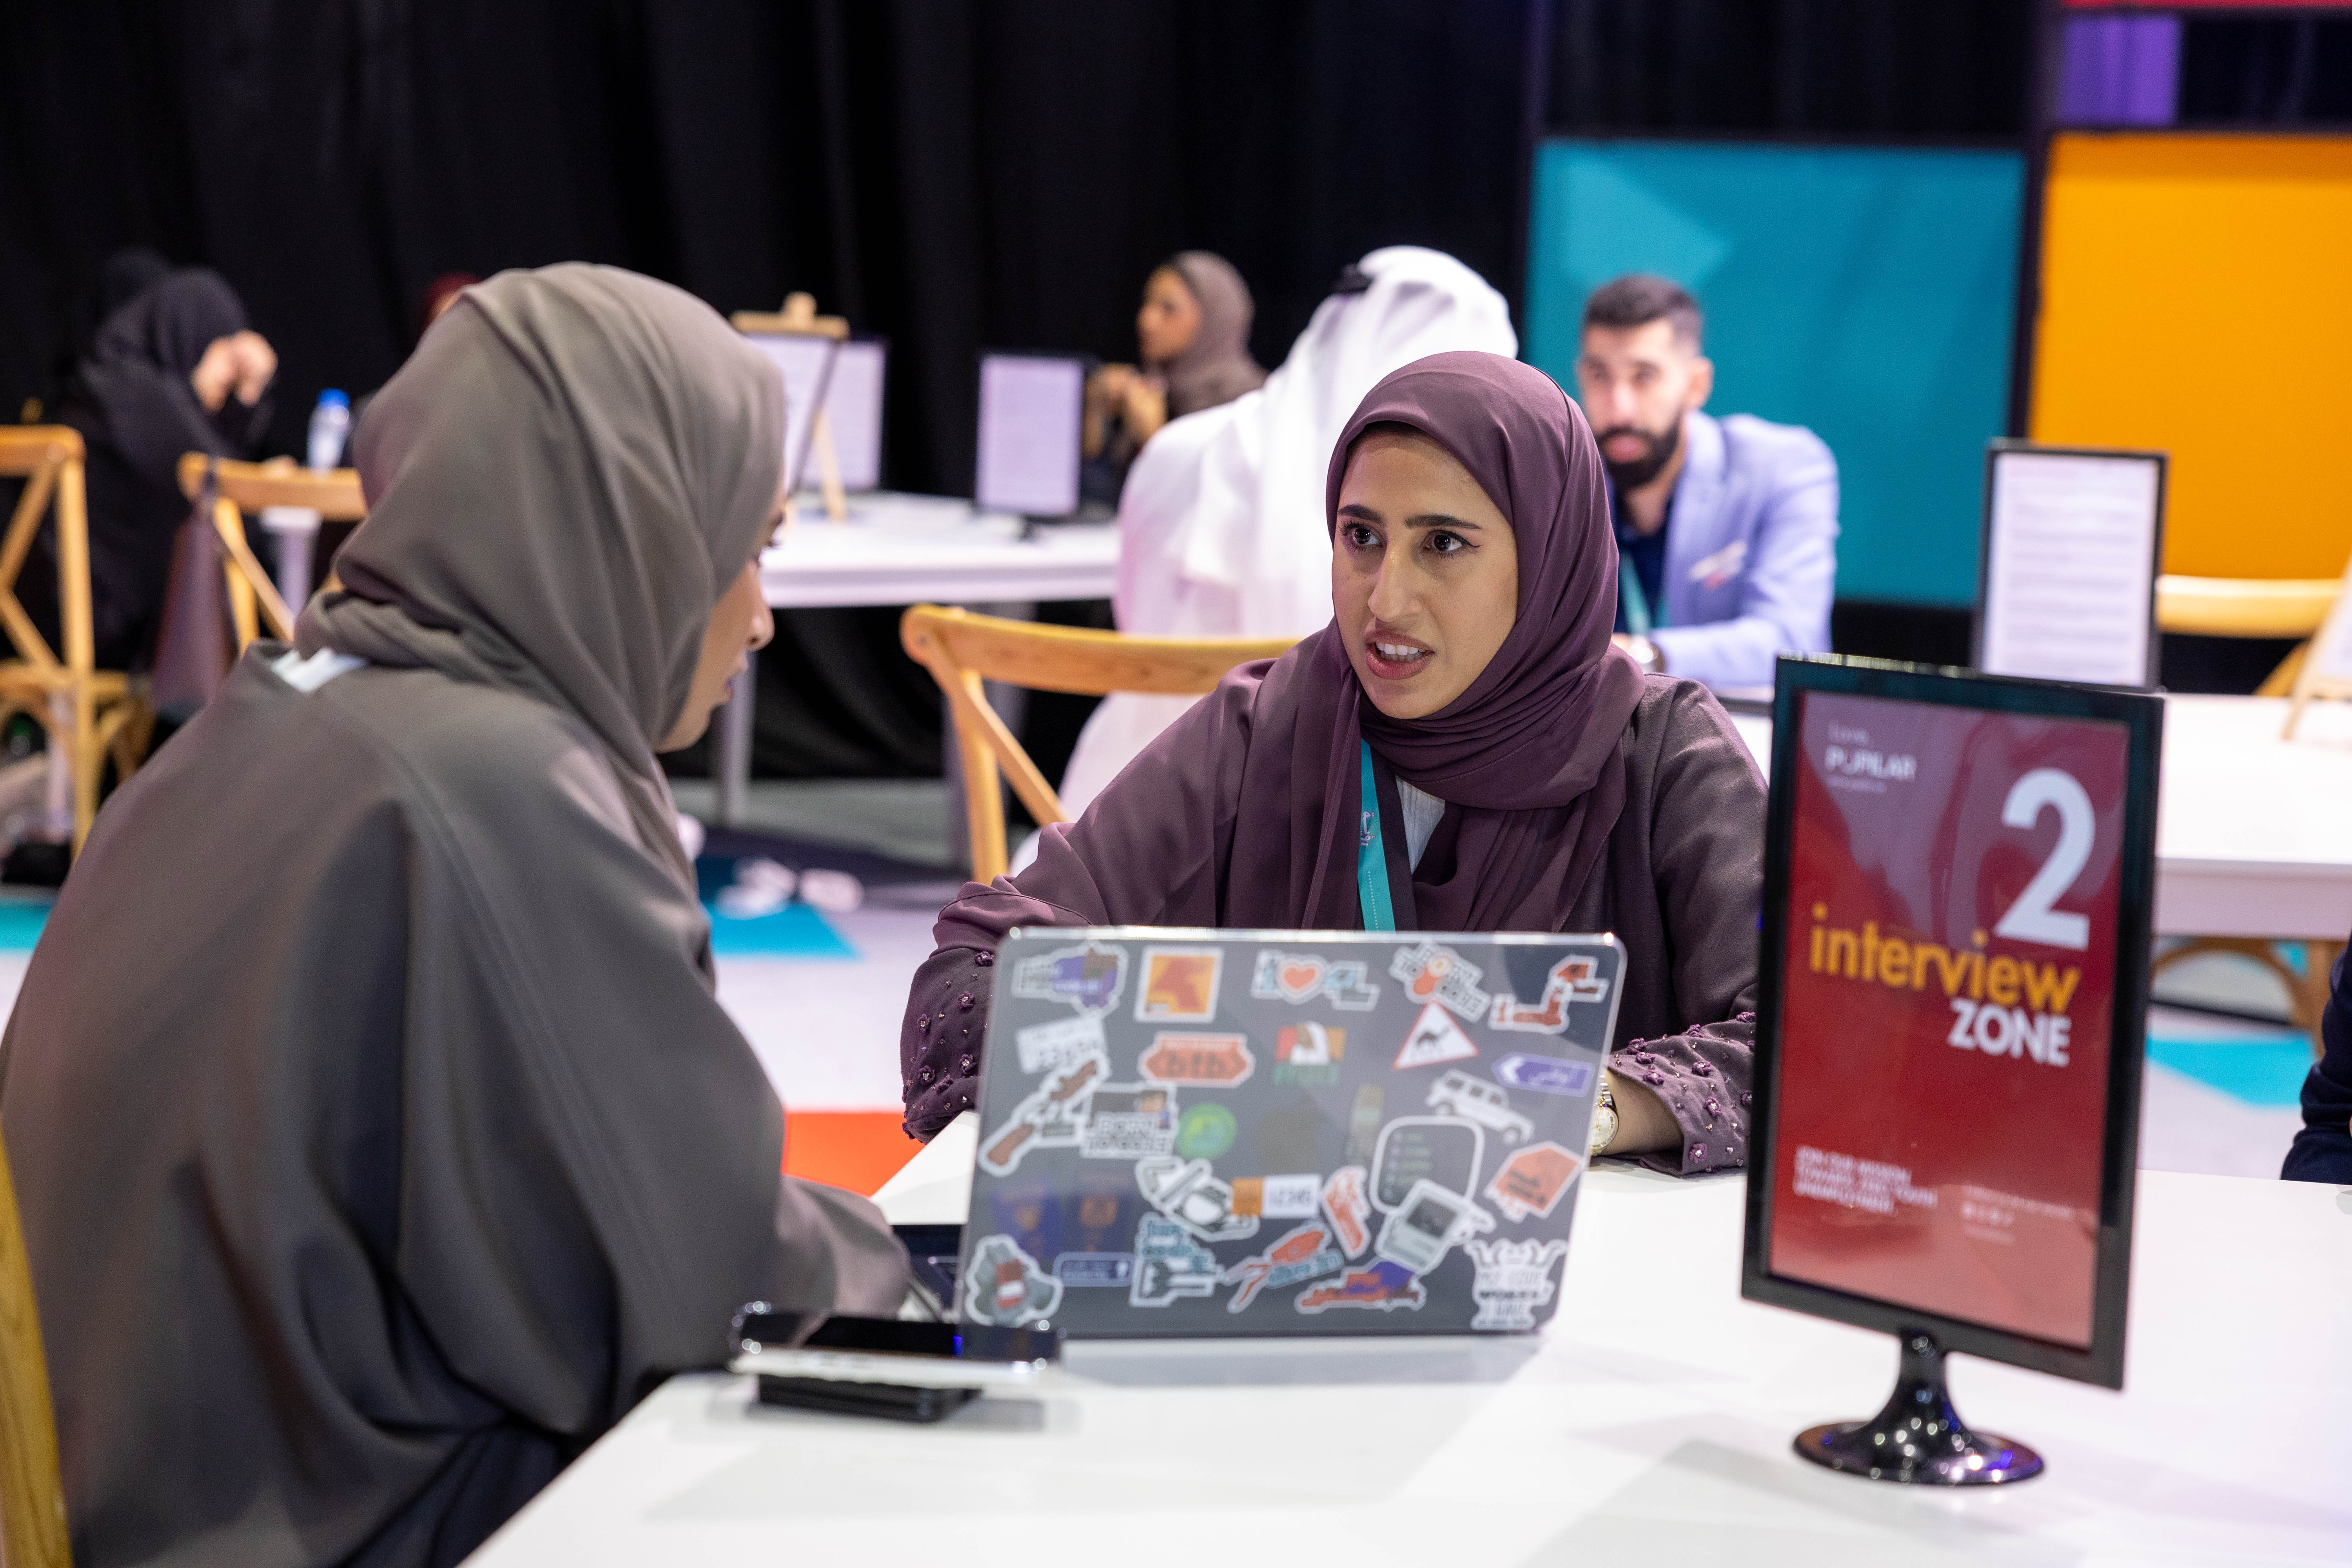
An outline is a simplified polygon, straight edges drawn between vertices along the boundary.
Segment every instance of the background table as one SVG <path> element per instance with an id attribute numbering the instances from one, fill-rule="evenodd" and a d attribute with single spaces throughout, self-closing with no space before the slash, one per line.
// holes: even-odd
<path id="1" fill-rule="evenodd" d="M 576 1463 L 474 1559 L 486 1568 L 668 1563 L 940 1561 L 968 1568 L 1069 1563 L 1439 1565 L 1654 1562 L 1737 1565 L 2341 1563 L 2352 1557 L 2352 1194 L 2323 1186 L 2142 1173 L 2126 1391 L 2121 1395 L 1960 1357 L 1952 1376 L 1966 1417 L 2042 1448 L 2051 1469 L 2023 1487 L 1967 1496 L 1858 1480 L 1813 1468 L 1789 1451 L 1801 1426 L 1873 1414 L 1893 1384 L 1892 1339 L 1738 1300 L 1741 1179 L 1677 1181 L 1607 1166 L 1586 1178 L 1557 1318 L 1545 1334 L 1481 1340 L 1082 1343 L 1054 1386 L 1025 1397 L 988 1396 L 935 1427 L 757 1407 L 748 1380 L 708 1373 L 673 1379 Z"/>
<path id="2" fill-rule="evenodd" d="M 763 597 L 772 608 L 886 605 L 929 602 L 964 605 L 1108 598 L 1116 585 L 1118 532 L 1115 522 L 1041 525 L 1033 530 L 1011 514 L 978 512 L 969 500 L 878 491 L 850 497 L 848 521 L 835 524 L 809 495 L 798 498 L 796 520 L 779 543 L 761 553 L 760 567 Z M 715 760 L 720 822 L 739 820 L 750 772 L 753 685 L 748 674 L 719 717 Z"/>
<path id="3" fill-rule="evenodd" d="M 2288 704 L 2283 700 L 2175 694 L 2167 698 L 2158 834 L 2155 930 L 2159 933 L 2342 942 L 2352 929 L 2352 704 L 2315 703 L 2307 710 L 2294 742 L 2281 740 Z M 1769 770 L 1772 727 L 1769 718 L 1736 713 L 1734 721 L 1761 764 Z"/>

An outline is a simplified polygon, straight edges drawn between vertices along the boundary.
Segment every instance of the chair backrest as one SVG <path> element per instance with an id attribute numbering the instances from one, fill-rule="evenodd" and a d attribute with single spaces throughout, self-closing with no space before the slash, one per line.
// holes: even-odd
<path id="1" fill-rule="evenodd" d="M 26 481 L 0 546 L 0 623 L 20 658 L 48 672 L 63 665 L 78 676 L 88 677 L 94 663 L 84 481 L 84 447 L 79 433 L 68 426 L 0 427 L 0 477 L 25 478 Z M 66 646 L 62 661 L 35 626 L 16 595 L 16 581 L 44 515 L 54 505 L 56 517 L 55 549 L 58 571 L 59 633 Z"/>
<path id="2" fill-rule="evenodd" d="M 192 501 L 200 497 L 209 475 L 215 487 L 215 526 L 227 557 L 226 567 L 230 604 L 240 651 L 258 635 L 256 610 L 278 639 L 291 641 L 293 615 L 249 546 L 243 524 L 244 515 L 268 506 L 301 508 L 318 512 L 324 521 L 355 521 L 365 518 L 366 507 L 356 469 L 343 468 L 318 474 L 282 459 L 262 464 L 213 458 L 205 453 L 184 454 L 178 468 L 179 486 Z"/>
<path id="3" fill-rule="evenodd" d="M 1070 820 L 1053 790 L 1005 723 L 986 700 L 982 682 L 992 680 L 1034 689 L 1097 696 L 1122 691 L 1174 695 L 1205 695 L 1233 668 L 1251 660 L 1278 657 L 1295 644 L 1296 638 L 1164 638 L 1052 626 L 971 614 L 961 609 L 919 604 L 902 616 L 902 642 L 909 655 L 929 670 L 950 703 L 955 724 L 974 879 L 988 881 L 1006 870 L 1007 854 L 999 769 L 1040 826 Z"/>
<path id="4" fill-rule="evenodd" d="M 2343 579 L 2235 579 L 2163 574 L 2156 582 L 2156 606 L 2158 629 L 2167 633 L 2252 638 L 2305 638 L 2258 689 L 2256 695 L 2284 696 L 2291 688 L 2308 649 L 2308 638 L 2318 629 L 2345 584 Z"/>
<path id="5" fill-rule="evenodd" d="M 0 1542 L 6 1568 L 70 1568 L 70 1548 L 51 1396 L 35 1294 L 5 1142 L 0 1139 Z"/>

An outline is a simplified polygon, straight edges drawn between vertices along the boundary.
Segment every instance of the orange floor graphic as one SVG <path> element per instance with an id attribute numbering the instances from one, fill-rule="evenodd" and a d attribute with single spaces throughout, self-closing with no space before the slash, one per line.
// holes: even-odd
<path id="1" fill-rule="evenodd" d="M 922 1147 L 904 1133 L 900 1111 L 788 1111 L 783 1170 L 789 1174 L 871 1195 Z"/>

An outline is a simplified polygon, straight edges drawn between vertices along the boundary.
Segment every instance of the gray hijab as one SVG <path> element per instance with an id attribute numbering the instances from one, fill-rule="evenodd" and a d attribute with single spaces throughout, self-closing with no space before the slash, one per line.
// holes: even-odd
<path id="1" fill-rule="evenodd" d="M 574 716 L 596 737 L 623 786 L 640 842 L 690 888 L 693 880 L 655 747 L 686 703 L 705 626 L 719 595 L 761 544 L 781 480 L 784 416 L 781 377 L 709 307 L 676 288 L 614 268 L 568 264 L 505 273 L 467 289 L 370 405 L 357 433 L 357 462 L 370 512 L 336 563 L 344 591 L 320 595 L 299 618 L 297 641 L 305 653 L 327 647 L 380 665 L 425 668 L 530 696 Z"/>
<path id="2" fill-rule="evenodd" d="M 1268 374 L 1249 354 L 1248 341 L 1255 315 L 1254 297 L 1239 272 L 1223 258 L 1209 251 L 1192 250 L 1178 254 L 1164 264 L 1181 278 L 1201 309 L 1201 323 L 1190 345 L 1163 363 L 1150 366 L 1168 379 L 1170 417 L 1177 417 L 1227 403 L 1264 384 Z"/>

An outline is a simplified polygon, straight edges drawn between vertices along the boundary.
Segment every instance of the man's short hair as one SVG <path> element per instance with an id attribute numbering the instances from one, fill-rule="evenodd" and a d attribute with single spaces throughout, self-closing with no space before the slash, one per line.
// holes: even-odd
<path id="1" fill-rule="evenodd" d="M 1663 319 L 1670 322 L 1675 337 L 1695 353 L 1700 347 L 1704 317 L 1695 299 L 1678 284 L 1656 275 L 1636 273 L 1621 276 L 1594 290 L 1586 302 L 1583 319 L 1584 328 L 1601 327 L 1612 330 L 1632 330 Z"/>

